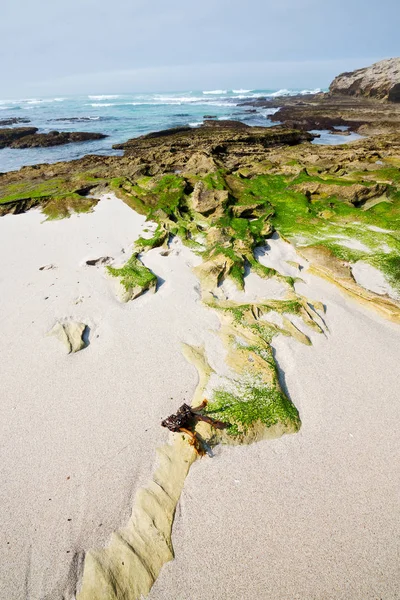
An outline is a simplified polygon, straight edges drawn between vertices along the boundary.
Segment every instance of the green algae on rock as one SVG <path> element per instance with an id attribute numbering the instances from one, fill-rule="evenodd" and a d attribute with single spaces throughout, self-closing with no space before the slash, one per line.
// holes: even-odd
<path id="1" fill-rule="evenodd" d="M 122 267 L 118 268 L 110 266 L 106 267 L 107 272 L 113 277 L 118 279 L 119 284 L 117 294 L 122 302 L 126 302 L 137 297 L 146 291 L 150 290 L 155 291 L 157 283 L 157 277 L 141 262 L 135 252 L 131 257 Z"/>

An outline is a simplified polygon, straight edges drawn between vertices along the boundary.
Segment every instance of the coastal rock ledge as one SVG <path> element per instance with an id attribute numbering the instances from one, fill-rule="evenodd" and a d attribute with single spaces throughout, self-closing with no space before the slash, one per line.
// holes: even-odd
<path id="1" fill-rule="evenodd" d="M 368 67 L 349 72 L 342 73 L 335 78 L 331 84 L 329 90 L 331 95 L 344 95 L 368 97 L 393 102 L 400 102 L 400 57 L 380 61 Z"/>

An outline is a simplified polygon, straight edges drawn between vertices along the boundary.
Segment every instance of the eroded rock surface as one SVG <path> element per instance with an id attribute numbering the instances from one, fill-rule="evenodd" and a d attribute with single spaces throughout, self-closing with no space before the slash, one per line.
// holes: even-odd
<path id="1" fill-rule="evenodd" d="M 331 84 L 329 90 L 332 95 L 336 94 L 367 97 L 394 102 L 400 102 L 400 58 L 391 58 L 373 64 L 373 65 L 350 72 L 343 73 L 337 76 Z"/>

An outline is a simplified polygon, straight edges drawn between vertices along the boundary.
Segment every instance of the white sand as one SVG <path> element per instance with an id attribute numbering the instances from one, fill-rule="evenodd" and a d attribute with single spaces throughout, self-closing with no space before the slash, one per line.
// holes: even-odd
<path id="1" fill-rule="evenodd" d="M 382 272 L 364 261 L 357 261 L 352 267 L 352 274 L 357 283 L 363 287 L 380 295 L 386 295 L 396 300 L 400 300 L 400 295 L 390 284 L 385 277 Z"/>
<path id="2" fill-rule="evenodd" d="M 41 224 L 43 216 L 37 212 L 0 218 L 0 286 L 1 426 L 0 511 L 1 530 L 0 599 L 72 599 L 83 551 L 106 543 L 109 534 L 127 521 L 135 491 L 150 478 L 156 448 L 168 438 L 159 421 L 192 397 L 197 380 L 195 370 L 183 357 L 179 343 L 205 344 L 211 366 L 223 373 L 223 349 L 215 333 L 219 318 L 201 305 L 198 283 L 190 269 L 197 259 L 176 240 L 168 257 L 154 249 L 143 260 L 160 278 L 160 290 L 121 306 L 102 267 L 86 267 L 85 260 L 109 255 L 121 263 L 143 226 L 143 218 L 115 199 L 103 199 L 92 214 Z M 304 421 L 300 433 L 249 447 L 218 448 L 215 459 L 205 458 L 193 465 L 178 508 L 174 534 L 176 560 L 165 567 L 150 596 L 153 600 L 296 599 L 395 599 L 398 590 L 400 405 L 398 401 L 400 345 L 400 327 L 387 323 L 343 296 L 334 288 L 283 261 L 304 263 L 287 243 L 274 239 L 260 260 L 288 275 L 298 275 L 307 281 L 296 285 L 299 293 L 327 303 L 328 336 L 307 332 L 315 344 L 308 348 L 289 338 L 275 338 L 276 353 L 288 389 Z M 89 347 L 71 356 L 57 339 L 45 335 L 58 319 L 68 317 L 90 325 Z M 281 292 L 250 276 L 247 281 L 249 296 Z M 230 298 L 234 292 L 227 285 L 223 293 Z M 44 264 L 57 267 L 39 271 Z"/>
<path id="3" fill-rule="evenodd" d="M 1 533 L 0 598 L 6 600 L 61 598 L 63 590 L 74 590 L 76 566 L 83 550 L 104 545 L 112 531 L 127 521 L 136 489 L 147 482 L 152 472 L 156 448 L 166 441 L 168 431 L 160 427 L 160 421 L 193 395 L 197 380 L 195 368 L 187 363 L 181 352 L 181 340 L 193 344 L 209 343 L 211 355 L 218 339 L 208 331 L 219 326 L 218 317 L 200 304 L 196 280 L 187 261 L 186 250 L 163 258 L 157 250 L 148 254 L 145 261 L 164 282 L 156 294 L 147 294 L 126 305 L 120 304 L 114 296 L 112 282 L 105 277 L 103 269 L 84 265 L 87 259 L 110 256 L 121 261 L 121 248 L 125 247 L 128 259 L 130 245 L 138 235 L 144 220 L 117 199 L 101 201 L 93 214 L 75 216 L 63 221 L 42 223 L 44 217 L 37 211 L 0 219 L 0 327 L 1 385 L 0 426 L 1 430 L 0 511 Z M 45 336 L 58 318 L 71 317 L 90 326 L 90 346 L 74 355 L 67 355 L 65 348 L 56 338 Z M 50 264 L 57 268 L 39 271 L 39 267 Z"/>
<path id="4" fill-rule="evenodd" d="M 400 580 L 399 558 L 400 542 L 400 402 L 400 327 L 387 322 L 342 296 L 334 286 L 302 273 L 308 284 L 297 284 L 297 290 L 307 296 L 323 300 L 327 307 L 326 320 L 329 330 L 327 336 L 311 333 L 313 347 L 304 346 L 289 338 L 277 337 L 274 344 L 283 382 L 300 412 L 303 425 L 298 434 L 256 444 L 249 447 L 220 448 L 213 460 L 201 460 L 192 467 L 181 498 L 173 535 L 176 560 L 165 566 L 150 595 L 150 600 L 226 600 L 230 599 L 317 600 L 392 600 L 399 598 Z M 277 257 L 287 255 L 289 247 L 279 240 L 272 243 L 275 260 L 267 262 L 277 265 Z"/>

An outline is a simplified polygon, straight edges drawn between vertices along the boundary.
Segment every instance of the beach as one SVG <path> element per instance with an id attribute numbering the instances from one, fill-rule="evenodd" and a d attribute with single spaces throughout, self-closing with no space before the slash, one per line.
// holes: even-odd
<path id="1" fill-rule="evenodd" d="M 399 326 L 389 324 L 341 295 L 334 287 L 312 278 L 308 290 L 327 304 L 326 321 L 329 331 L 325 336 L 314 334 L 310 348 L 283 336 L 275 338 L 274 347 L 282 378 L 301 415 L 302 425 L 299 433 L 245 447 L 220 448 L 215 459 L 195 463 L 186 481 L 175 523 L 173 535 L 176 559 L 165 567 L 149 596 L 152 600 L 185 599 L 271 598 L 278 599 L 394 599 L 398 597 L 399 567 L 398 559 L 399 545 L 399 462 Z"/>
<path id="2" fill-rule="evenodd" d="M 193 270 L 202 260 L 173 237 L 167 251 L 157 247 L 143 256 L 143 263 L 157 275 L 158 288 L 122 305 L 115 293 L 115 283 L 102 266 L 87 265 L 86 261 L 110 256 L 116 265 L 124 263 L 134 241 L 149 225 L 144 218 L 111 194 L 104 195 L 92 212 L 49 222 L 39 210 L 0 218 L 3 263 L 1 283 L 2 429 L 1 507 L 2 537 L 1 598 L 73 598 L 79 589 L 86 552 L 107 545 L 110 534 L 127 523 L 137 491 L 150 481 L 156 462 L 156 448 L 168 442 L 168 432 L 159 425 L 162 419 L 193 398 L 198 381 L 196 370 L 182 355 L 182 343 L 204 348 L 215 372 L 226 376 L 226 350 L 217 334 L 221 324 L 216 312 L 202 304 L 199 281 Z M 302 265 L 301 278 L 295 285 L 296 293 L 325 304 L 323 332 L 316 333 L 294 316 L 293 321 L 312 341 L 311 347 L 285 335 L 274 336 L 273 347 L 282 386 L 299 410 L 302 426 L 298 433 L 243 446 L 215 446 L 213 459 L 206 455 L 195 462 L 188 475 L 176 511 L 172 540 L 176 560 L 165 565 L 149 596 L 153 600 L 208 598 L 396 598 L 398 577 L 399 443 L 399 389 L 400 328 L 344 294 L 333 285 L 308 273 L 308 262 L 276 235 L 258 254 L 261 262 L 293 275 L 295 261 Z M 58 339 L 46 335 L 57 321 L 86 323 L 88 347 L 71 355 Z M 240 301 L 283 296 L 279 284 L 248 273 Z M 228 281 L 220 290 L 221 297 L 240 299 Z"/>
<path id="3" fill-rule="evenodd" d="M 102 268 L 86 265 L 86 261 L 106 255 L 119 259 L 143 227 L 145 219 L 114 198 L 101 201 L 93 213 L 45 223 L 40 211 L 0 219 L 3 262 L 1 288 L 2 423 L 1 512 L 2 549 L 0 598 L 73 597 L 84 550 L 105 544 L 111 532 L 126 521 L 130 514 L 135 493 L 150 478 L 156 457 L 155 448 L 165 442 L 167 436 L 160 420 L 193 395 L 197 374 L 181 353 L 181 340 L 200 344 L 218 324 L 218 318 L 197 303 L 196 280 L 181 256 L 159 257 L 156 271 L 160 277 L 160 288 L 155 295 L 146 295 L 129 304 L 121 304 L 114 293 L 113 282 L 106 279 Z M 90 327 L 88 348 L 70 356 L 60 341 L 47 334 L 59 319 L 78 319 Z"/>

